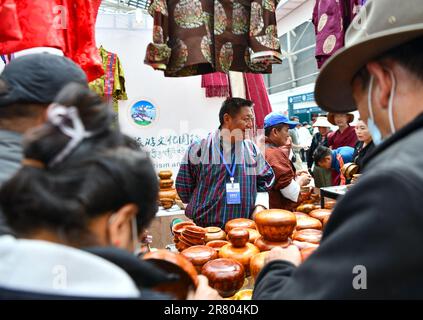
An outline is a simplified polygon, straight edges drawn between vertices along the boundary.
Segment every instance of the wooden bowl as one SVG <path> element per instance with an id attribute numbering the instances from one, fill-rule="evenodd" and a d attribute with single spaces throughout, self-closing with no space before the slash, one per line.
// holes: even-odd
<path id="1" fill-rule="evenodd" d="M 169 209 L 172 208 L 175 202 L 173 199 L 166 198 L 162 198 L 161 200 L 160 198 L 160 202 L 161 206 L 165 209 Z"/>
<path id="2" fill-rule="evenodd" d="M 249 229 L 245 229 L 249 232 L 249 242 L 254 244 L 256 240 L 260 237 L 261 237 L 260 233 L 255 229 L 253 229 L 247 228 Z"/>
<path id="3" fill-rule="evenodd" d="M 280 209 L 272 209 L 268 210 L 264 210 L 256 214 L 255 219 L 256 225 L 259 232 L 266 240 L 274 242 L 282 242 L 287 240 L 294 230 L 296 225 L 296 218 L 295 214 L 289 211 Z"/>
<path id="4" fill-rule="evenodd" d="M 205 236 L 205 241 L 207 242 L 215 240 L 225 240 L 226 238 L 226 233 L 221 228 L 217 227 L 209 227 L 205 228 L 206 233 Z"/>
<path id="5" fill-rule="evenodd" d="M 206 244 L 204 243 L 206 242 L 202 239 L 186 237 L 183 233 L 179 238 L 179 241 L 183 241 L 191 246 L 202 245 Z"/>
<path id="6" fill-rule="evenodd" d="M 297 219 L 297 221 L 296 230 L 309 229 L 316 229 L 321 230 L 322 228 L 322 224 L 318 219 L 307 216 L 299 216 Z"/>
<path id="7" fill-rule="evenodd" d="M 198 245 L 196 246 L 192 246 L 189 248 L 181 252 L 181 254 L 191 262 L 199 273 L 201 273 L 201 270 L 204 264 L 209 261 L 218 258 L 218 252 L 214 249 L 208 246 L 202 245 Z"/>
<path id="8" fill-rule="evenodd" d="M 336 204 L 336 200 L 326 200 L 325 203 L 324 209 L 332 209 L 334 208 Z M 318 209 L 317 207 L 316 209 Z"/>
<path id="9" fill-rule="evenodd" d="M 159 191 L 159 200 L 161 201 L 163 199 L 172 199 L 174 202 L 176 199 L 176 189 L 163 189 Z"/>
<path id="10" fill-rule="evenodd" d="M 224 240 L 214 240 L 207 242 L 206 245 L 207 246 L 214 248 L 217 252 L 219 252 L 221 248 L 227 244 L 229 244 L 229 242 Z"/>
<path id="11" fill-rule="evenodd" d="M 194 238 L 198 239 L 205 240 L 205 233 L 199 233 L 191 231 L 186 228 L 184 228 L 181 233 L 183 235 L 188 238 Z"/>
<path id="12" fill-rule="evenodd" d="M 180 255 L 171 252 L 167 250 L 158 250 L 146 253 L 143 257 L 143 259 L 148 261 L 153 264 L 158 268 L 169 273 L 175 274 L 180 278 L 175 281 L 162 283 L 153 290 L 170 294 L 174 296 L 178 299 L 185 300 L 187 297 L 189 290 L 197 288 L 198 282 L 196 268 L 187 259 Z"/>
<path id="13" fill-rule="evenodd" d="M 305 213 L 301 212 L 294 212 L 295 215 L 298 220 L 298 217 L 305 217 L 303 216 L 309 217 L 309 215 Z"/>
<path id="14" fill-rule="evenodd" d="M 246 228 L 256 229 L 256 225 L 254 221 L 250 219 L 240 218 L 236 218 L 238 219 L 233 219 L 228 221 L 225 226 L 225 232 L 228 233 L 229 233 L 230 230 L 234 228 L 243 228 L 248 229 Z"/>
<path id="15" fill-rule="evenodd" d="M 182 230 L 187 226 L 192 225 L 196 225 L 193 222 L 189 221 L 185 221 L 177 223 L 172 227 L 172 233 L 175 234 L 181 234 Z"/>
<path id="16" fill-rule="evenodd" d="M 171 178 L 173 174 L 173 172 L 169 170 L 163 170 L 165 171 L 160 171 L 158 175 L 159 176 L 161 180 L 166 180 Z"/>
<path id="17" fill-rule="evenodd" d="M 191 234 L 202 235 L 202 236 L 205 235 L 206 231 L 204 228 L 197 226 L 193 225 L 189 225 L 185 227 L 185 231 Z"/>
<path id="18" fill-rule="evenodd" d="M 305 242 L 309 242 L 312 243 L 319 244 L 322 236 L 322 232 L 321 230 L 311 229 L 304 229 L 298 231 L 294 233 L 293 237 L 293 241 L 294 240 Z"/>
<path id="19" fill-rule="evenodd" d="M 173 187 L 174 181 L 175 180 L 169 179 L 164 179 L 166 180 L 161 180 L 159 181 L 160 189 L 169 189 Z"/>
<path id="20" fill-rule="evenodd" d="M 256 240 L 254 244 L 261 252 L 268 251 L 276 247 L 280 247 L 284 248 L 288 247 L 291 243 L 291 239 L 288 238 L 287 240 L 283 241 L 276 242 L 272 241 L 265 240 L 262 236 Z"/>
<path id="21" fill-rule="evenodd" d="M 297 207 L 296 211 L 304 213 L 308 213 L 307 214 L 312 211 L 316 209 L 318 209 L 318 207 L 316 205 L 312 204 L 303 204 L 298 207 Z"/>
<path id="22" fill-rule="evenodd" d="M 315 210 L 314 210 L 309 213 L 310 217 L 320 220 L 322 223 L 325 218 L 325 217 L 330 216 L 330 215 L 332 212 L 332 210 L 328 209 L 317 209 Z"/>
<path id="23" fill-rule="evenodd" d="M 202 267 L 201 273 L 208 278 L 210 286 L 218 291 L 219 294 L 224 298 L 233 296 L 239 289 L 243 286 L 245 278 L 245 271 L 243 266 L 240 262 L 236 261 L 237 260 L 221 258 L 209 261 Z"/>

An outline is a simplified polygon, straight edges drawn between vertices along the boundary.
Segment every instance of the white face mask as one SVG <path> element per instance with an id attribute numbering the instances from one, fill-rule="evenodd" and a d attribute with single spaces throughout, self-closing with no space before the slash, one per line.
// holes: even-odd
<path id="1" fill-rule="evenodd" d="M 381 132 L 376 124 L 374 120 L 373 108 L 372 103 L 372 95 L 374 79 L 373 74 L 370 79 L 368 94 L 368 101 L 369 117 L 367 123 L 369 131 L 372 137 L 372 139 L 375 145 L 378 145 L 382 143 L 384 139 L 383 138 Z M 391 134 L 394 134 L 396 131 L 393 118 L 393 102 L 395 95 L 396 84 L 396 80 L 394 75 L 392 71 L 388 69 L 387 71 L 389 72 L 392 80 L 392 84 L 390 96 L 388 106 L 388 115 L 390 124 Z"/>

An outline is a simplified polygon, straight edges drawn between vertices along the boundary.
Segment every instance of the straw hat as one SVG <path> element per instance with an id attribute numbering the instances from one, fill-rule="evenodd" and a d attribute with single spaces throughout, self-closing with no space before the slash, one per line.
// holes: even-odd
<path id="1" fill-rule="evenodd" d="M 332 127 L 331 123 L 329 122 L 325 116 L 318 116 L 314 124 L 313 123 L 313 127 L 325 127 L 329 128 Z"/>
<path id="2" fill-rule="evenodd" d="M 388 51 L 415 39 L 423 36 L 423 0 L 369 0 L 360 10 L 348 29 L 345 36 L 345 47 L 332 56 L 324 65 L 321 70 L 316 82 L 315 93 L 316 102 L 323 109 L 330 112 L 345 113 L 357 109 L 352 95 L 352 81 L 356 73 L 369 62 Z"/>
<path id="3" fill-rule="evenodd" d="M 348 116 L 348 120 L 347 118 L 348 123 L 352 123 L 354 120 L 354 115 L 351 113 L 331 113 L 331 112 L 327 114 L 327 119 L 332 125 L 336 126 L 334 119 L 335 114 L 345 114 Z"/>

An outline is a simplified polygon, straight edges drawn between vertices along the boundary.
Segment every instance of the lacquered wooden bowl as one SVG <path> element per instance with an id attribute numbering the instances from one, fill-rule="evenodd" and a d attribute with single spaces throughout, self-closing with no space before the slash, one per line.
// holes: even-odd
<path id="1" fill-rule="evenodd" d="M 239 289 L 243 286 L 245 278 L 245 273 L 243 265 L 239 262 L 235 260 L 231 259 L 220 258 L 207 262 L 202 268 L 201 273 L 207 277 L 209 281 L 209 285 L 213 288 L 217 290 L 220 295 L 225 298 L 233 296 Z"/>

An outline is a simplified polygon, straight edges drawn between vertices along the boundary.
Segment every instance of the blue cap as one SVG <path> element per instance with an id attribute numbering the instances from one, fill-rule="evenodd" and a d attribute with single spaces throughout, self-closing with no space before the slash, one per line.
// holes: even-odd
<path id="1" fill-rule="evenodd" d="M 286 117 L 282 114 L 278 112 L 272 112 L 266 116 L 264 120 L 264 129 L 275 126 L 281 124 L 285 124 L 289 125 L 289 128 L 292 129 L 296 127 L 299 123 L 294 121 L 291 121 Z"/>

